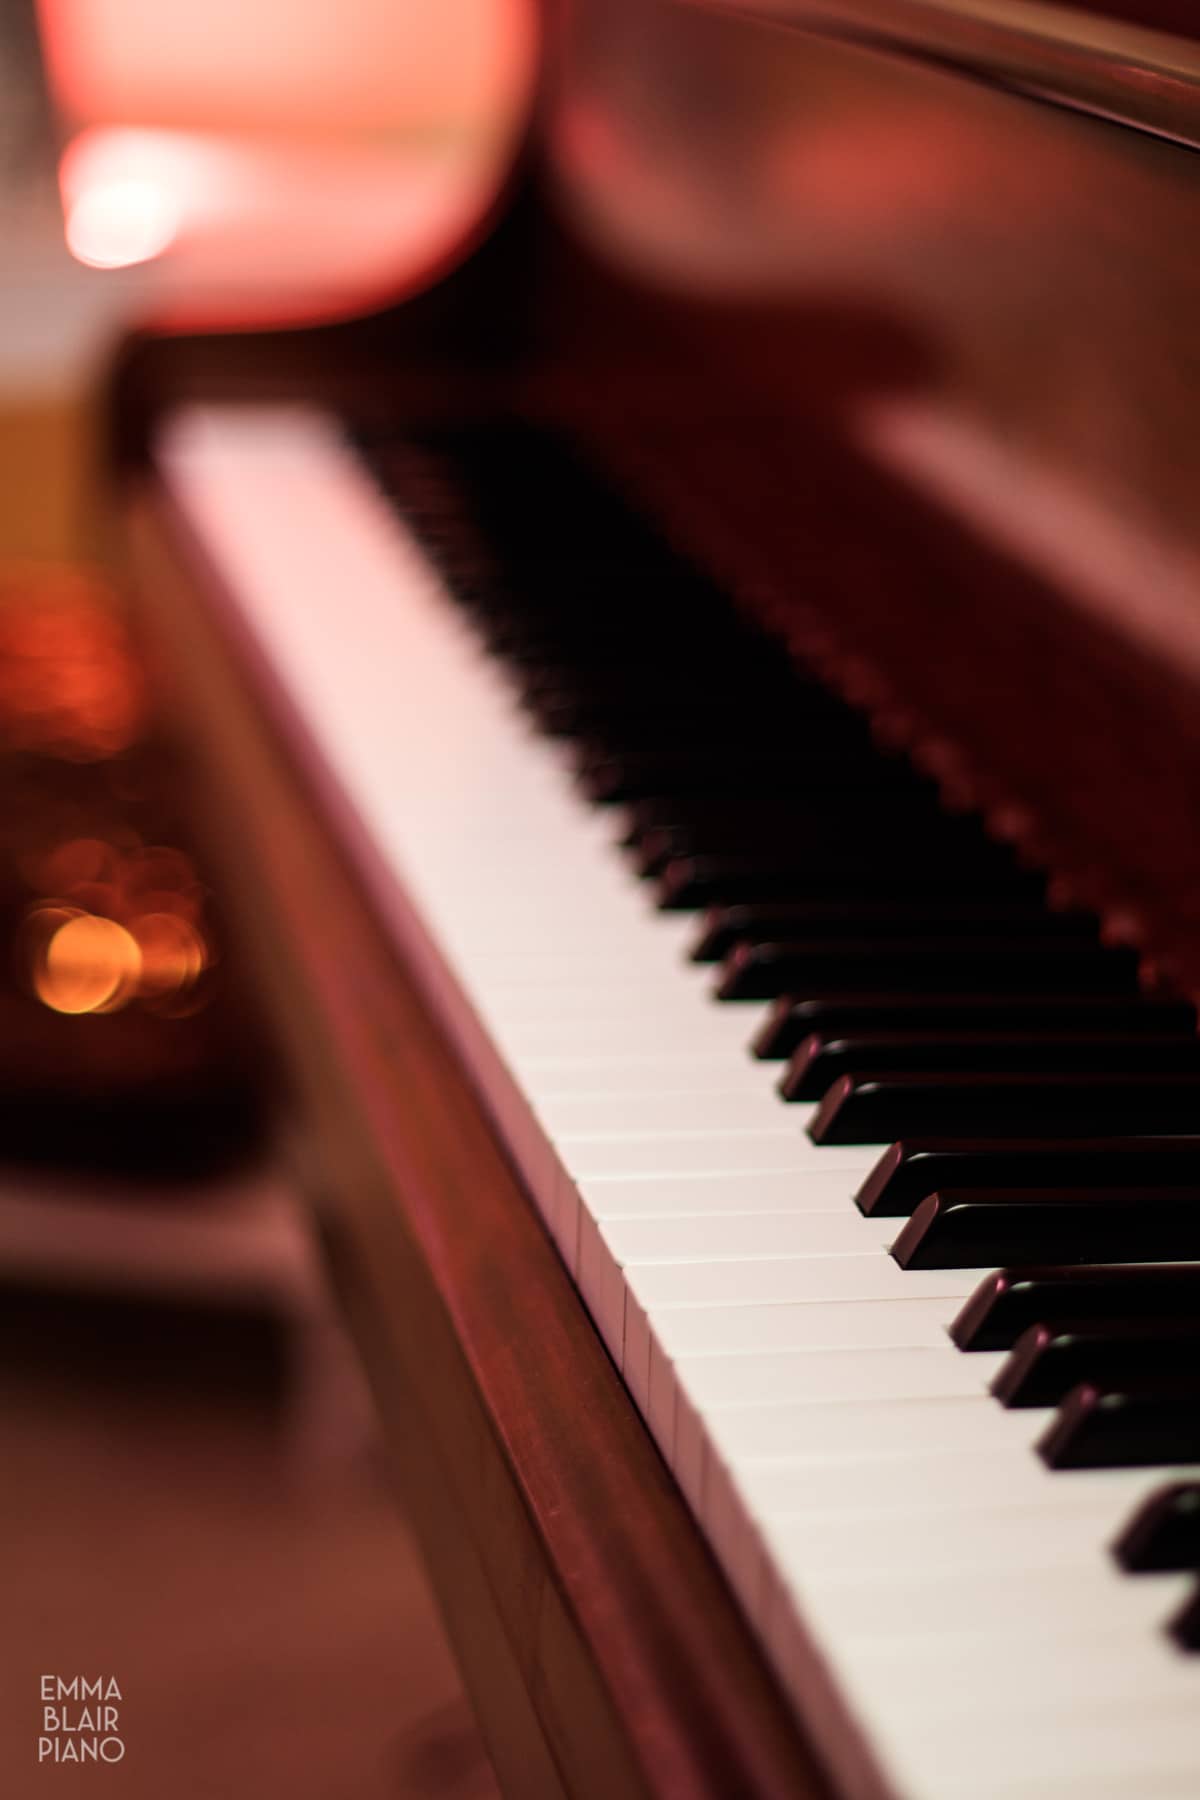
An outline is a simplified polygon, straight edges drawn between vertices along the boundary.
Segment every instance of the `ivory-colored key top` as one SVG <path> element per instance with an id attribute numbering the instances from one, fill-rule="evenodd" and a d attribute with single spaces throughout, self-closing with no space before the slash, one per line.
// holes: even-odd
<path id="1" fill-rule="evenodd" d="M 1123 1629 L 1097 1631 L 1095 1617 L 1087 1616 L 1064 1632 L 1036 1638 L 1029 1633 L 1015 1658 L 1011 1639 L 988 1640 L 977 1632 L 955 1632 L 932 1640 L 921 1636 L 859 1644 L 855 1653 L 856 1668 L 871 1686 L 901 1697 L 907 1714 L 932 1728 L 969 1717 L 978 1729 L 989 1720 L 1012 1716 L 1019 1707 L 1028 1717 L 1038 1711 L 1061 1718 L 1073 1711 L 1178 1697 L 1194 1705 L 1200 1698 L 1200 1670 L 1192 1658 L 1179 1653 L 1165 1633 L 1154 1632 L 1134 1639 Z M 1087 1683 L 1072 1680 L 1072 1667 L 1080 1676 L 1086 1669 Z"/>
<path id="2" fill-rule="evenodd" d="M 663 1262 L 700 1262 L 853 1255 L 871 1251 L 887 1241 L 891 1227 L 870 1229 L 871 1222 L 850 1211 L 809 1212 L 805 1211 L 761 1212 L 748 1210 L 740 1214 L 669 1215 L 638 1218 L 591 1218 L 590 1227 L 622 1266 Z"/>
<path id="3" fill-rule="evenodd" d="M 684 1471 L 696 1492 L 704 1491 L 704 1472 L 714 1455 L 712 1444 L 713 1417 L 734 1406 L 765 1407 L 793 1404 L 904 1401 L 969 1397 L 982 1391 L 973 1376 L 962 1377 L 951 1352 L 945 1355 L 938 1351 L 801 1352 L 766 1358 L 697 1359 L 664 1375 L 652 1352 L 649 1419 L 671 1466 Z M 808 1452 L 803 1448 L 796 1455 L 808 1462 Z"/>
<path id="4" fill-rule="evenodd" d="M 524 1084 L 539 1101 L 599 1096 L 616 1097 L 626 1094 L 642 1095 L 650 1092 L 695 1094 L 736 1091 L 762 1093 L 771 1091 L 761 1066 L 748 1059 L 734 1059 L 725 1051 L 678 1051 L 672 1054 L 613 1053 L 590 1057 L 521 1057 L 516 1066 Z"/>
<path id="5" fill-rule="evenodd" d="M 989 1374 L 1000 1364 L 1002 1357 L 965 1358 L 948 1345 L 943 1348 L 836 1350 L 818 1348 L 762 1354 L 686 1357 L 674 1363 L 675 1376 L 694 1406 L 703 1409 L 826 1400 L 877 1400 L 960 1397 L 986 1393 Z M 655 1372 L 652 1353 L 652 1391 Z"/>
<path id="6" fill-rule="evenodd" d="M 721 1035 L 720 1042 L 741 1038 L 744 1033 L 732 1031 L 719 1016 L 711 1021 L 698 1016 L 693 994 L 679 991 L 672 982 L 646 983 L 626 980 L 585 984 L 481 983 L 473 989 L 473 997 L 479 1009 L 505 1027 L 523 1027 L 566 1020 L 586 1026 L 620 1020 L 627 1028 L 627 1042 L 637 1045 L 640 1022 L 654 1019 L 664 1026 L 672 1024 L 678 1029 L 680 1043 L 687 1042 L 689 1030 L 702 1045 L 709 1022 Z M 765 1089 L 764 1099 L 773 1099 L 782 1111 L 786 1104 Z"/>
<path id="7" fill-rule="evenodd" d="M 1182 1471 L 1111 1470 L 1052 1472 L 1035 1456 L 1016 1455 L 1008 1448 L 979 1449 L 963 1457 L 949 1440 L 944 1445 L 888 1461 L 886 1487 L 862 1475 L 863 1455 L 852 1450 L 817 1467 L 807 1458 L 740 1463 L 734 1479 L 756 1515 L 766 1521 L 838 1514 L 876 1520 L 932 1511 L 961 1517 L 1011 1506 L 1111 1504 L 1115 1517 L 1133 1509 L 1155 1485 L 1181 1477 Z"/>
<path id="8" fill-rule="evenodd" d="M 584 1096 L 558 1100 L 536 1099 L 537 1110 L 557 1142 L 564 1143 L 653 1133 L 657 1135 L 755 1131 L 788 1131 L 791 1121 L 774 1094 L 760 1087 L 700 1092 L 647 1092 L 614 1096 Z M 797 1121 L 802 1128 L 807 1119 Z"/>
<path id="9" fill-rule="evenodd" d="M 778 1259 L 844 1257 L 874 1239 L 876 1245 L 890 1234 L 891 1226 L 874 1226 L 849 1209 L 841 1213 L 796 1213 L 686 1216 L 601 1220 L 582 1208 L 578 1216 L 576 1277 L 589 1308 L 618 1365 L 623 1354 L 626 1271 L 663 1263 L 702 1264 L 745 1260 L 775 1264 Z"/>
<path id="10" fill-rule="evenodd" d="M 992 1641 L 1015 1639 L 1014 1654 L 1022 1640 L 1060 1631 L 1068 1638 L 1085 1630 L 1089 1622 L 1108 1633 L 1125 1629 L 1132 1635 L 1153 1632 L 1191 1590 L 1194 1578 L 1179 1575 L 1136 1581 L 1121 1575 L 1102 1558 L 1074 1558 L 1036 1569 L 1036 1578 L 1015 1582 L 1011 1567 L 990 1565 L 983 1554 L 986 1539 L 980 1535 L 980 1559 L 973 1571 L 912 1570 L 898 1555 L 890 1573 L 827 1572 L 816 1567 L 789 1568 L 784 1562 L 779 1565 L 802 1611 L 809 1613 L 840 1642 L 934 1638 L 967 1622 Z"/>
<path id="11" fill-rule="evenodd" d="M 1065 1509 L 1049 1504 L 976 1511 L 967 1526 L 955 1527 L 942 1512 L 900 1516 L 887 1530 L 874 1529 L 861 1515 L 764 1522 L 762 1527 L 768 1549 L 787 1567 L 813 1568 L 824 1576 L 863 1579 L 891 1577 L 899 1564 L 921 1574 L 973 1574 L 985 1555 L 989 1566 L 1020 1571 L 1062 1567 L 1072 1563 L 1091 1568 L 1110 1521 L 1110 1509 L 1094 1496 L 1089 1504 Z M 888 1517 L 882 1509 L 878 1516 L 881 1525 Z"/>
<path id="12" fill-rule="evenodd" d="M 715 1447 L 724 1461 L 739 1466 L 759 1460 L 820 1460 L 852 1453 L 867 1458 L 903 1457 L 950 1442 L 965 1457 L 976 1449 L 1010 1446 L 1014 1451 L 1031 1450 L 1049 1415 L 1038 1408 L 1024 1413 L 1002 1411 L 989 1395 L 904 1399 L 887 1402 L 769 1402 L 753 1407 L 713 1407 L 704 1416 Z"/>
<path id="13" fill-rule="evenodd" d="M 852 1197 L 858 1183 L 857 1171 L 806 1166 L 803 1170 L 759 1171 L 748 1174 L 716 1173 L 673 1177 L 667 1176 L 586 1178 L 579 1183 L 584 1204 L 596 1220 L 670 1217 L 686 1215 L 739 1217 L 756 1212 L 849 1213 L 853 1210 Z"/>
<path id="14" fill-rule="evenodd" d="M 945 1328 L 947 1309 L 944 1299 L 898 1297 L 881 1300 L 814 1300 L 766 1306 L 744 1305 L 715 1305 L 659 1309 L 655 1316 L 655 1342 L 660 1354 L 671 1357 L 814 1349 L 854 1349 L 944 1346 L 949 1342 Z"/>
<path id="15" fill-rule="evenodd" d="M 578 1018 L 561 1011 L 555 1016 L 500 1021 L 489 1008 L 487 1020 L 500 1048 L 517 1060 L 526 1055 L 545 1057 L 620 1053 L 629 1048 L 641 1053 L 670 1054 L 680 1049 L 726 1051 L 735 1061 L 745 1055 L 746 1021 L 726 1015 L 702 1015 L 696 1019 L 660 1015 L 651 1004 L 645 1007 L 631 1024 L 629 1014 L 612 1012 L 598 1018 Z"/>
<path id="16" fill-rule="evenodd" d="M 692 1174 L 730 1174 L 813 1169 L 860 1169 L 864 1150 L 852 1147 L 830 1153 L 838 1161 L 824 1162 L 824 1154 L 804 1136 L 791 1130 L 785 1118 L 779 1129 L 734 1133 L 722 1132 L 661 1135 L 649 1133 L 618 1138 L 575 1141 L 561 1146 L 564 1161 L 575 1180 L 655 1176 L 674 1177 Z"/>
<path id="17" fill-rule="evenodd" d="M 856 1301 L 942 1298 L 952 1303 L 965 1297 L 980 1276 L 980 1271 L 901 1271 L 881 1249 L 873 1253 L 820 1258 L 782 1257 L 772 1261 L 735 1260 L 723 1262 L 639 1264 L 628 1269 L 629 1282 L 652 1317 L 662 1309 L 686 1306 L 741 1305 L 771 1305 L 802 1301 Z"/>

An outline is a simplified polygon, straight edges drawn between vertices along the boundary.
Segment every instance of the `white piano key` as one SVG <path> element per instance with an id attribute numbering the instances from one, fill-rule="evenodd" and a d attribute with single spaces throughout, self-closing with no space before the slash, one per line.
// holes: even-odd
<path id="1" fill-rule="evenodd" d="M 738 1133 L 646 1134 L 623 1138 L 576 1141 L 567 1146 L 565 1160 L 576 1181 L 647 1176 L 679 1177 L 694 1174 L 752 1174 L 756 1172 L 843 1168 L 864 1179 L 879 1152 L 875 1148 L 864 1153 L 859 1147 L 838 1147 L 822 1152 L 788 1122 L 784 1108 L 780 1128 Z"/>
<path id="2" fill-rule="evenodd" d="M 629 1220 L 601 1220 L 588 1210 L 579 1212 L 577 1273 L 580 1288 L 619 1367 L 623 1360 L 626 1271 L 658 1263 L 725 1264 L 743 1260 L 768 1261 L 775 1268 L 780 1258 L 819 1258 L 852 1254 L 863 1245 L 890 1233 L 890 1229 L 851 1213 L 747 1213 L 740 1216 L 663 1217 Z"/>
<path id="3" fill-rule="evenodd" d="M 675 1361 L 675 1377 L 696 1407 L 704 1409 L 816 1400 L 875 1400 L 909 1398 L 965 1397 L 986 1392 L 988 1380 L 1004 1359 L 1000 1356 L 964 1357 L 948 1345 L 944 1348 L 811 1349 L 757 1354 L 685 1358 Z"/>
<path id="4" fill-rule="evenodd" d="M 629 1282 L 652 1317 L 671 1307 L 754 1304 L 763 1306 L 800 1301 L 876 1301 L 939 1297 L 949 1302 L 948 1318 L 974 1287 L 980 1271 L 902 1270 L 881 1249 L 873 1253 L 814 1258 L 780 1258 L 772 1262 L 740 1261 L 634 1265 L 629 1271 Z"/>
<path id="5" fill-rule="evenodd" d="M 935 1638 L 967 1618 L 988 1641 L 1035 1639 L 1042 1633 L 1060 1631 L 1069 1636 L 1086 1628 L 1108 1631 L 1126 1630 L 1132 1640 L 1151 1634 L 1192 1589 L 1193 1577 L 1180 1575 L 1147 1581 L 1125 1577 L 1101 1559 L 1081 1559 L 1028 1571 L 1024 1579 L 1016 1580 L 1011 1567 L 984 1565 L 971 1572 L 918 1571 L 901 1567 L 899 1558 L 891 1574 L 837 1575 L 811 1566 L 782 1572 L 806 1617 L 817 1620 L 824 1632 L 840 1641 Z"/>
<path id="6" fill-rule="evenodd" d="M 597 1018 L 572 1018 L 564 1012 L 554 1016 L 509 1020 L 496 1026 L 497 1043 L 516 1060 L 531 1055 L 546 1058 L 563 1056 L 612 1054 L 628 1047 L 639 1053 L 668 1055 L 685 1048 L 725 1052 L 735 1059 L 743 1057 L 750 1028 L 731 1014 L 700 1014 L 689 1026 L 685 1018 L 656 1016 L 650 1008 L 638 1019 L 631 1039 L 629 1017 L 615 1014 Z"/>
<path id="7" fill-rule="evenodd" d="M 1036 1456 L 1013 1456 L 1007 1448 L 989 1447 L 963 1457 L 951 1441 L 888 1462 L 886 1489 L 860 1467 L 865 1458 L 854 1451 L 816 1466 L 806 1458 L 742 1464 L 735 1479 L 752 1513 L 766 1523 L 787 1518 L 824 1517 L 832 1513 L 875 1518 L 882 1511 L 895 1518 L 925 1511 L 965 1515 L 1011 1506 L 1071 1505 L 1110 1499 L 1117 1514 L 1131 1513 L 1149 1493 L 1170 1479 L 1187 1479 L 1187 1471 L 1142 1470 L 1050 1471 Z"/>
<path id="8" fill-rule="evenodd" d="M 1021 1719 L 1010 1734 L 994 1733 L 981 1738 L 969 1729 L 932 1734 L 902 1709 L 883 1700 L 877 1713 L 877 1732 L 904 1791 L 934 1800 L 961 1800 L 964 1795 L 985 1800 L 1052 1800 L 1063 1794 L 1071 1800 L 1093 1800 L 1097 1782 L 1111 1783 L 1106 1791 L 1145 1800 L 1164 1800 L 1188 1789 L 1174 1785 L 1185 1769 L 1195 1770 L 1200 1747 L 1195 1717 L 1177 1705 L 1170 1716 L 1156 1717 L 1142 1706 L 1115 1712 L 1097 1709 L 1073 1716 L 1064 1708 L 1056 1720 Z"/>
<path id="9" fill-rule="evenodd" d="M 982 1394 L 980 1379 L 951 1349 L 944 1353 L 932 1350 L 835 1352 L 806 1351 L 763 1357 L 701 1358 L 672 1366 L 656 1355 L 652 1339 L 649 1421 L 669 1463 L 687 1468 L 692 1485 L 700 1492 L 714 1453 L 715 1425 L 734 1407 L 775 1409 L 795 1405 L 961 1398 Z M 801 1448 L 782 1448 L 781 1460 L 809 1465 L 814 1451 L 824 1460 L 839 1461 L 839 1446 L 830 1447 L 828 1436 L 802 1417 L 791 1420 L 791 1429 L 801 1437 Z M 863 1460 L 855 1438 L 855 1461 Z M 859 1505 L 855 1516 L 861 1520 L 866 1510 Z"/>
<path id="10" fill-rule="evenodd" d="M 1097 1549 L 1111 1523 L 1111 1506 L 1094 1494 L 1087 1503 L 1064 1508 L 1049 1504 L 976 1511 L 962 1527 L 955 1530 L 943 1512 L 891 1516 L 881 1506 L 874 1530 L 862 1514 L 768 1523 L 764 1528 L 767 1545 L 783 1566 L 818 1567 L 824 1575 L 867 1581 L 894 1575 L 898 1563 L 919 1577 L 971 1575 L 978 1569 L 985 1546 L 989 1568 L 1028 1573 L 1077 1563 L 1094 1572 Z"/>
<path id="11" fill-rule="evenodd" d="M 768 1090 L 750 1088 L 701 1092 L 654 1092 L 615 1096 L 599 1095 L 573 1097 L 556 1101 L 538 1097 L 537 1106 L 548 1130 L 559 1143 L 654 1133 L 666 1137 L 681 1133 L 711 1135 L 718 1132 L 785 1131 L 791 1123 L 789 1114 L 794 1111 L 797 1134 L 806 1126 L 815 1109 L 802 1105 L 782 1111 L 779 1099 Z"/>
<path id="12" fill-rule="evenodd" d="M 680 1177 L 605 1177 L 584 1179 L 579 1185 L 589 1210 L 598 1220 L 641 1219 L 687 1215 L 740 1217 L 749 1212 L 800 1212 L 849 1215 L 852 1211 L 851 1197 L 860 1183 L 857 1171 L 805 1167 L 802 1171 L 757 1171 L 749 1175 L 696 1173 Z M 893 1236 L 904 1221 L 891 1220 Z"/>
<path id="13" fill-rule="evenodd" d="M 697 996 L 667 984 L 660 985 L 615 979 L 607 983 L 600 980 L 588 984 L 480 983 L 472 988 L 478 1003 L 504 1025 L 523 1026 L 550 1023 L 566 1018 L 587 1025 L 621 1021 L 627 1030 L 636 1032 L 643 1020 L 652 1017 L 662 1024 L 675 1024 L 681 1043 L 686 1041 L 697 1014 Z M 721 1013 L 714 1015 L 715 1027 L 723 1039 L 729 1035 L 727 1015 Z M 763 1093 L 764 1103 L 773 1096 Z"/>
<path id="14" fill-rule="evenodd" d="M 1005 1411 L 988 1395 L 948 1396 L 931 1399 L 900 1398 L 890 1402 L 767 1402 L 755 1407 L 711 1407 L 704 1412 L 711 1440 L 721 1456 L 741 1468 L 758 1460 L 819 1460 L 848 1454 L 870 1458 L 903 1457 L 950 1442 L 964 1455 L 998 1445 L 1028 1450 L 1045 1428 L 1049 1416 L 1041 1409 Z"/>
<path id="15" fill-rule="evenodd" d="M 740 1214 L 673 1215 L 632 1218 L 592 1217 L 596 1228 L 615 1257 L 625 1264 L 732 1261 L 855 1255 L 874 1251 L 894 1234 L 895 1221 L 867 1220 L 850 1211 L 761 1211 L 748 1209 Z"/>
<path id="16" fill-rule="evenodd" d="M 610 1054 L 606 1056 L 549 1058 L 526 1055 L 517 1063 L 523 1080 L 540 1101 L 599 1096 L 616 1098 L 624 1094 L 726 1092 L 731 1090 L 761 1093 L 764 1089 L 762 1067 L 748 1060 L 732 1062 L 727 1052 L 680 1051 L 672 1055 Z"/>
<path id="17" fill-rule="evenodd" d="M 655 1340 L 660 1353 L 670 1358 L 788 1350 L 941 1347 L 947 1345 L 945 1299 L 912 1298 L 902 1295 L 884 1300 L 840 1300 L 822 1295 L 806 1301 L 765 1306 L 734 1304 L 659 1309 L 655 1316 Z"/>
<path id="18" fill-rule="evenodd" d="M 1026 1722 L 1039 1717 L 1063 1722 L 1096 1710 L 1179 1702 L 1194 1706 L 1195 1672 L 1191 1657 L 1177 1650 L 1162 1630 L 1132 1636 L 1125 1630 L 1097 1632 L 1090 1618 L 1073 1630 L 1039 1638 L 1029 1631 L 1015 1646 L 1012 1638 L 915 1637 L 907 1643 L 857 1643 L 854 1653 L 855 1675 L 881 1688 L 906 1721 L 932 1731 L 967 1725 L 975 1730 L 1003 1724 L 1017 1706 Z M 1060 1678 L 1061 1663 L 1074 1657 L 1088 1680 L 1074 1691 L 1064 1693 Z M 1166 1619 L 1177 1589 L 1173 1584 L 1159 1590 L 1157 1601 Z"/>
<path id="19" fill-rule="evenodd" d="M 625 993 L 661 992 L 666 999 L 682 992 L 693 1006 L 708 997 L 697 970 L 694 991 L 688 987 L 694 971 L 671 956 L 669 946 L 645 942 L 640 935 L 646 921 L 640 913 L 632 913 L 627 928 L 598 937 L 594 926 L 586 935 L 581 932 L 577 947 L 566 950 L 546 948 L 546 915 L 543 910 L 529 920 L 530 946 L 499 953 L 489 947 L 479 948 L 474 928 L 463 925 L 458 932 L 443 934 L 475 992 L 498 996 L 520 991 L 541 992 L 548 989 L 568 997 L 583 987 L 585 992 L 619 986 Z M 589 983 L 581 984 L 581 972 L 586 969 Z"/>

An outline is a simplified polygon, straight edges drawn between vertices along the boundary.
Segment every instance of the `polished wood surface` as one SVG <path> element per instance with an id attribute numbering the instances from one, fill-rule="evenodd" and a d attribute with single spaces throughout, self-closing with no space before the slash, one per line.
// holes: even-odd
<path id="1" fill-rule="evenodd" d="M 453 1639 L 502 1783 L 515 1796 L 771 1797 L 821 1800 L 828 1791 L 699 1536 L 465 1078 L 366 901 L 354 860 L 303 770 L 299 727 L 223 607 L 219 585 L 159 494 L 143 490 L 131 522 L 139 582 L 180 724 L 212 769 L 212 844 L 284 1032 L 313 1140 L 302 1156 L 335 1273 L 372 1379 Z M 814 1658 L 813 1705 L 837 1706 Z M 863 1793 L 888 1791 L 863 1754 Z"/>
<path id="2" fill-rule="evenodd" d="M 1004 86 L 1195 145 L 1200 137 L 1200 25 L 1186 0 L 935 0 L 713 0 L 722 10 L 775 20 L 798 31 L 894 51 L 934 65 L 949 66 Z"/>

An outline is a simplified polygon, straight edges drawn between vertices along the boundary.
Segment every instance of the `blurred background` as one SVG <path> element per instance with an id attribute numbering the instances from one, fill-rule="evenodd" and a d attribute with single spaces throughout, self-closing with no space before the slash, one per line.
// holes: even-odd
<path id="1" fill-rule="evenodd" d="M 198 771 L 164 733 L 116 575 L 100 457 L 104 370 L 128 329 L 261 327 L 349 314 L 427 282 L 484 213 L 501 177 L 528 93 L 534 33 L 521 0 L 64 0 L 9 0 L 0 10 L 0 1247 L 0 1584 L 0 1788 L 14 1800 L 51 1791 L 151 1796 L 445 1796 L 481 1800 L 496 1787 L 376 1440 L 369 1403 L 323 1285 L 306 1218 L 278 1146 L 290 1123 L 272 1053 L 189 822 Z M 39 1756 L 44 1675 L 118 1682 L 122 1760 L 104 1767 Z"/>

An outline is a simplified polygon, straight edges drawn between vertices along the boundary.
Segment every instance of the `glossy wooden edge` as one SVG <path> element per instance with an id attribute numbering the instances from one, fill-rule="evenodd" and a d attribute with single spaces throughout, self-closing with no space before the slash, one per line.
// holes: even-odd
<path id="1" fill-rule="evenodd" d="M 1193 147 L 1200 146 L 1200 43 L 1120 18 L 1029 0 L 700 0 L 701 6 L 863 44 L 937 64 Z"/>
<path id="2" fill-rule="evenodd" d="M 134 484 L 126 516 L 134 579 L 177 726 L 209 772 L 207 833 L 315 1134 L 313 1183 L 332 1269 L 370 1376 L 449 1628 L 505 1790 L 523 1800 L 561 1792 L 603 1800 L 640 1795 L 823 1800 L 833 1791 L 796 1724 L 454 1056 L 348 868 L 346 857 L 297 772 L 286 703 L 245 642 L 213 571 L 151 475 Z M 888 1791 L 814 1652 L 806 1672 L 816 1716 L 843 1738 L 854 1800 L 885 1800 Z"/>

